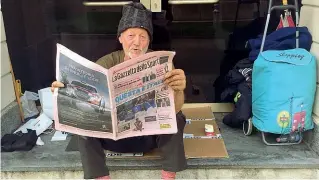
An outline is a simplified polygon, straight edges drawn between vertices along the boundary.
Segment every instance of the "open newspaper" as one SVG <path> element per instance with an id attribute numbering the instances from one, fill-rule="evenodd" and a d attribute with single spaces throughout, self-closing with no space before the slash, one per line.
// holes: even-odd
<path id="1" fill-rule="evenodd" d="M 126 61 L 109 69 L 106 69 L 99 65 L 84 58 L 61 45 L 57 43 L 56 70 L 56 77 L 58 81 L 64 83 L 65 87 L 56 89 L 54 93 L 54 110 L 55 128 L 58 130 L 89 137 L 107 138 L 115 140 L 136 136 L 163 134 L 172 134 L 177 132 L 177 128 L 173 89 L 163 84 L 164 74 L 173 68 L 172 62 L 175 52 L 163 51 L 151 52 L 137 58 Z"/>

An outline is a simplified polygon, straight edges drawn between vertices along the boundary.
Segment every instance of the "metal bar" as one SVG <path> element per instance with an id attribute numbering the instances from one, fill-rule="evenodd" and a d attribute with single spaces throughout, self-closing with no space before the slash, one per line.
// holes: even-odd
<path id="1" fill-rule="evenodd" d="M 90 2 L 84 1 L 83 4 L 85 6 L 121 6 L 132 3 L 132 1 L 126 1 L 110 2 Z"/>
<path id="2" fill-rule="evenodd" d="M 176 5 L 191 4 L 212 4 L 217 3 L 220 1 L 218 0 L 169 0 L 168 3 L 172 5 Z"/>
<path id="3" fill-rule="evenodd" d="M 271 13 L 271 9 L 273 2 L 272 0 L 269 0 L 268 13 L 269 15 Z"/>
<path id="4" fill-rule="evenodd" d="M 270 12 L 269 14 L 268 12 L 267 17 L 266 23 L 263 35 L 262 42 L 260 50 L 260 53 L 264 51 L 263 50 L 264 46 L 267 33 L 269 23 L 270 17 Z"/>
<path id="5" fill-rule="evenodd" d="M 275 6 L 271 7 L 271 11 L 276 10 L 284 10 L 291 9 L 296 10 L 296 6 L 292 5 L 284 5 L 280 6 Z"/>
<path id="6" fill-rule="evenodd" d="M 293 5 L 288 5 L 276 6 L 272 6 L 273 2 L 273 0 L 269 0 L 269 4 L 267 17 L 265 29 L 263 35 L 262 42 L 260 50 L 260 53 L 263 52 L 264 45 L 267 33 L 270 17 L 272 11 L 275 10 L 282 10 L 291 9 L 295 10 L 296 14 L 296 48 L 299 48 L 299 29 L 298 31 L 299 23 L 299 9 L 297 0 L 293 1 L 296 3 Z"/>
<path id="7" fill-rule="evenodd" d="M 295 14 L 296 14 L 296 48 L 299 48 L 299 29 L 298 31 L 299 23 L 299 15 L 297 10 Z"/>

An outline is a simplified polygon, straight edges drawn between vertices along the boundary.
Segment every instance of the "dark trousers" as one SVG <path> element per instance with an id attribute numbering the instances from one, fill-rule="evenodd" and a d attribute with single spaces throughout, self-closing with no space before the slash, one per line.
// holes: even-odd
<path id="1" fill-rule="evenodd" d="M 106 156 L 103 150 L 107 150 L 124 153 L 127 152 L 148 152 L 156 148 L 158 148 L 160 151 L 162 166 L 162 170 L 173 172 L 178 172 L 186 169 L 187 165 L 184 148 L 183 139 L 183 132 L 185 125 L 185 116 L 180 112 L 176 115 L 177 119 L 178 132 L 175 134 L 160 135 L 135 137 L 115 141 L 107 139 L 103 139 L 88 137 L 83 137 L 79 136 L 79 149 L 81 156 L 82 163 L 84 174 L 84 179 L 91 179 L 109 175 L 109 171 L 106 165 Z"/>

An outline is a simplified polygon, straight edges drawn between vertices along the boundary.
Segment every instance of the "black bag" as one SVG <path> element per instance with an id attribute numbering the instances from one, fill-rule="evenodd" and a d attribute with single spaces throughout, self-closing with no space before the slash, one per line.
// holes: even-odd
<path id="1" fill-rule="evenodd" d="M 1 142 L 1 152 L 5 152 L 22 151 L 28 151 L 32 149 L 36 144 L 37 138 L 38 138 L 35 130 L 31 130 L 29 128 L 27 133 L 23 133 L 19 132 L 15 134 L 6 134 L 2 137 Z"/>

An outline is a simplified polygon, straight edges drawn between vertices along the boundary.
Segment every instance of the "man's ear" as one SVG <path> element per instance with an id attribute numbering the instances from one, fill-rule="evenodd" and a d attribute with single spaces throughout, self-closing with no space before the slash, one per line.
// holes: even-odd
<path id="1" fill-rule="evenodd" d="M 119 42 L 122 44 L 123 41 L 122 32 L 119 37 Z"/>

